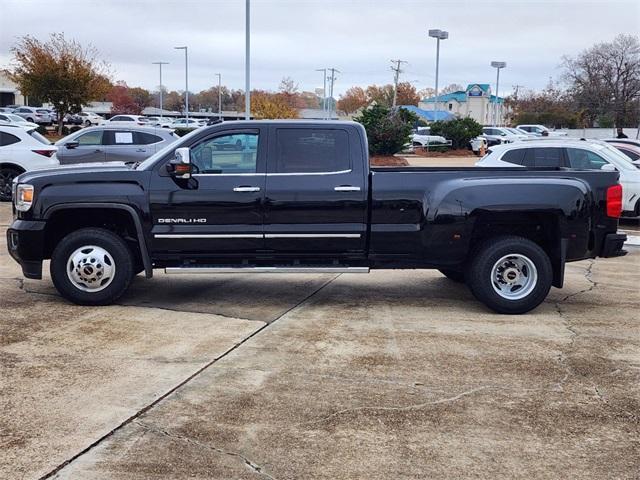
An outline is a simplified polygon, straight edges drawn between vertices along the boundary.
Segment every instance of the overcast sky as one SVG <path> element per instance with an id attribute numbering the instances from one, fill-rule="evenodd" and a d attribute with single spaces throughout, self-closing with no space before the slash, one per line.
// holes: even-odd
<path id="1" fill-rule="evenodd" d="M 640 1 L 510 0 L 506 1 L 300 0 L 251 0 L 252 88 L 275 90 L 283 76 L 291 76 L 303 91 L 322 87 L 322 77 L 317 68 L 334 67 L 341 71 L 334 87 L 337 95 L 353 85 L 382 84 L 392 82 L 389 59 L 408 60 L 400 79 L 415 83 L 417 89 L 434 86 L 436 41 L 426 36 L 429 28 L 448 30 L 451 37 L 441 43 L 440 84 L 495 83 L 495 70 L 488 66 L 492 60 L 507 61 L 507 68 L 501 72 L 501 93 L 517 84 L 536 89 L 544 88 L 550 77 L 557 78 L 562 54 L 572 55 L 596 43 L 613 39 L 619 33 L 638 34 L 640 30 Z M 244 56 L 245 0 L 0 0 L 0 67 L 11 65 L 10 49 L 18 36 L 28 34 L 45 40 L 50 32 L 64 31 L 66 36 L 94 46 L 111 66 L 114 80 L 124 80 L 131 86 L 158 88 L 158 69 L 151 62 L 160 60 L 171 62 L 163 68 L 163 84 L 169 89 L 184 90 L 184 52 L 172 49 L 183 44 L 189 47 L 189 91 L 199 91 L 217 82 L 215 73 L 222 72 L 223 83 L 233 88 L 244 88 Z"/>

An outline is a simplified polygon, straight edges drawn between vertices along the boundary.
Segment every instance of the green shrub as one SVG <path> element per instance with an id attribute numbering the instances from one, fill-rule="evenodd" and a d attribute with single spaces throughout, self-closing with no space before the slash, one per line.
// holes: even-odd
<path id="1" fill-rule="evenodd" d="M 76 125 L 69 128 L 69 133 L 71 134 L 76 132 L 82 129 L 81 128 L 81 127 Z"/>
<path id="2" fill-rule="evenodd" d="M 174 131 L 177 136 L 181 137 L 191 132 L 195 129 L 193 128 L 176 128 Z"/>
<path id="3" fill-rule="evenodd" d="M 45 136 L 48 134 L 48 131 L 46 127 L 42 125 L 39 125 L 36 129 L 37 132 L 42 135 Z"/>
<path id="4" fill-rule="evenodd" d="M 452 146 L 454 149 L 463 148 L 467 148 L 470 140 L 482 134 L 482 126 L 472 118 L 467 117 L 446 121 L 440 121 L 434 122 L 431 126 L 431 134 L 443 136 L 445 138 L 452 141 Z"/>
<path id="5" fill-rule="evenodd" d="M 355 121 L 361 123 L 364 127 L 368 137 L 369 151 L 370 155 L 392 155 L 401 151 L 407 143 L 409 143 L 413 124 L 417 121 L 417 117 L 411 112 L 402 108 L 393 110 L 379 104 L 375 104 L 363 110 L 360 115 L 354 118 Z"/>
<path id="6" fill-rule="evenodd" d="M 69 135 L 70 131 L 68 127 L 67 126 L 63 126 L 61 132 L 62 136 L 66 136 Z"/>

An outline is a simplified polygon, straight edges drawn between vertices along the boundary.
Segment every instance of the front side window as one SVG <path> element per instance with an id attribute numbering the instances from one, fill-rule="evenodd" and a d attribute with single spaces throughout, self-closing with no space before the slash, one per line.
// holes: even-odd
<path id="1" fill-rule="evenodd" d="M 102 145 L 102 140 L 103 132 L 99 130 L 98 131 L 94 131 L 83 134 L 78 137 L 77 141 L 79 145 Z"/>
<path id="2" fill-rule="evenodd" d="M 319 129 L 283 128 L 276 131 L 276 173 L 316 173 L 345 171 L 350 170 L 349 137 L 345 130 L 335 129 Z"/>
<path id="3" fill-rule="evenodd" d="M 633 151 L 621 148 L 618 149 L 622 152 L 622 153 L 628 157 L 633 161 L 637 160 L 640 158 L 640 154 L 637 153 Z"/>
<path id="4" fill-rule="evenodd" d="M 602 157 L 590 151 L 576 148 L 567 148 L 566 151 L 571 168 L 580 169 L 601 169 L 603 165 L 609 163 Z"/>
<path id="5" fill-rule="evenodd" d="M 190 149 L 191 160 L 195 174 L 226 174 L 255 173 L 257 164 L 258 133 L 240 133 L 219 136 L 207 139 Z"/>

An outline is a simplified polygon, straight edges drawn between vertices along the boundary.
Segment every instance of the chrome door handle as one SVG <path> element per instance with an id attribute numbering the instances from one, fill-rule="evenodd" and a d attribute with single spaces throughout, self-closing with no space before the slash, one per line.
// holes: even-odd
<path id="1" fill-rule="evenodd" d="M 233 190 L 235 192 L 258 192 L 260 191 L 260 187 L 245 186 L 241 186 L 237 187 L 234 187 Z"/>
<path id="2" fill-rule="evenodd" d="M 335 188 L 334 186 L 334 191 L 341 192 L 350 192 L 361 191 L 361 188 L 356 186 L 336 186 Z"/>

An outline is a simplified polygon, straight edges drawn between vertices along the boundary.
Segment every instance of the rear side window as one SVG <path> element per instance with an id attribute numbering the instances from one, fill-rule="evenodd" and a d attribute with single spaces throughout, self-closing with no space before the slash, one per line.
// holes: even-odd
<path id="1" fill-rule="evenodd" d="M 536 148 L 532 149 L 533 159 L 535 167 L 546 167 L 557 168 L 563 166 L 563 161 L 562 148 L 553 148 Z"/>
<path id="2" fill-rule="evenodd" d="M 134 141 L 133 132 L 124 130 L 120 131 L 116 130 L 105 130 L 103 137 L 103 145 L 133 145 Z"/>
<path id="3" fill-rule="evenodd" d="M 133 140 L 135 144 L 142 145 L 157 143 L 162 141 L 162 138 L 156 135 L 144 132 L 139 132 L 135 131 Z"/>
<path id="4" fill-rule="evenodd" d="M 0 147 L 8 146 L 20 142 L 20 139 L 16 136 L 13 135 L 5 132 L 0 132 Z"/>
<path id="5" fill-rule="evenodd" d="M 36 140 L 46 145 L 50 145 L 53 143 L 49 141 L 49 140 L 34 129 L 29 132 L 29 135 Z"/>
<path id="6" fill-rule="evenodd" d="M 507 162 L 519 165 L 530 166 L 533 165 L 525 165 L 525 157 L 526 149 L 517 149 L 508 151 L 502 156 L 501 160 Z"/>
<path id="7" fill-rule="evenodd" d="M 637 153 L 626 149 L 622 149 L 620 148 L 618 149 L 633 161 L 637 160 L 640 158 L 640 154 Z"/>
<path id="8" fill-rule="evenodd" d="M 276 131 L 276 173 L 310 173 L 333 172 L 350 170 L 349 139 L 348 134 L 345 130 L 335 129 L 314 129 L 292 128 L 281 128 Z"/>

